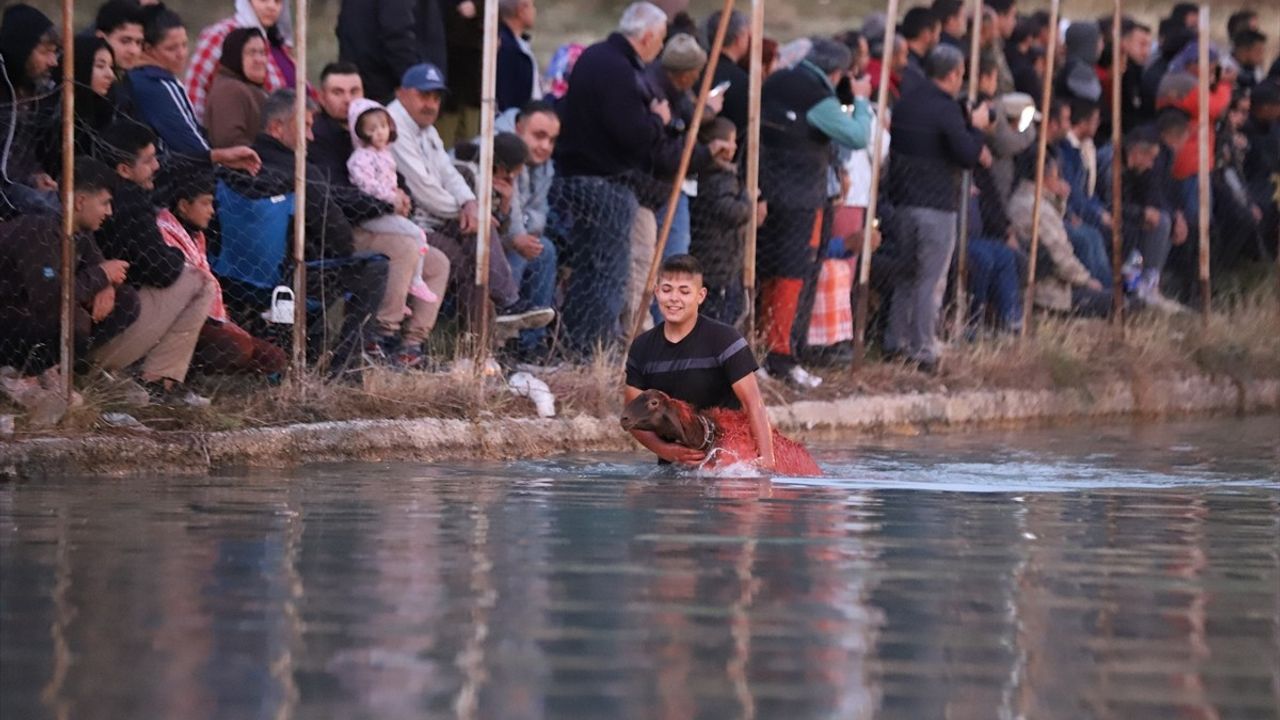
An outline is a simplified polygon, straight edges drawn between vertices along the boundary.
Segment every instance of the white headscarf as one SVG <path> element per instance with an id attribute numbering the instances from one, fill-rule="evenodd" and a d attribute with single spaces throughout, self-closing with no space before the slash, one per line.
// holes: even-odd
<path id="1" fill-rule="evenodd" d="M 250 0 L 235 0 L 235 19 L 237 27 L 254 27 L 260 29 L 266 35 L 267 28 L 263 26 L 252 6 Z M 292 25 L 291 18 L 290 3 L 283 1 L 281 14 L 276 24 L 278 30 L 286 45 L 292 46 L 293 41 Z"/>

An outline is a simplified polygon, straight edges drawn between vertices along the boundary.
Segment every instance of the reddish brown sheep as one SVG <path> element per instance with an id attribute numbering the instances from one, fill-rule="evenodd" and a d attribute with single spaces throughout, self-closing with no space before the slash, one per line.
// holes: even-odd
<path id="1" fill-rule="evenodd" d="M 742 411 L 715 408 L 699 413 L 688 403 L 671 397 L 662 391 L 651 389 L 643 392 L 624 407 L 620 423 L 625 430 L 652 431 L 663 440 L 694 449 L 708 451 L 707 469 L 755 460 L 759 454 L 746 414 Z M 794 476 L 822 476 L 822 471 L 803 445 L 784 436 L 775 429 L 773 435 L 776 474 Z"/>

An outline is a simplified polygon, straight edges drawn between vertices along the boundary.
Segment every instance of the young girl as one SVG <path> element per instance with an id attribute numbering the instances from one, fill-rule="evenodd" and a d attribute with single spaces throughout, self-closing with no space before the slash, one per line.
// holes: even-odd
<path id="1" fill-rule="evenodd" d="M 396 138 L 395 123 L 382 104 L 366 99 L 357 99 L 350 104 L 348 119 L 354 150 L 347 163 L 351 182 L 364 193 L 393 205 L 397 204 L 401 192 L 398 186 L 395 160 L 389 148 Z M 406 217 L 392 214 L 364 222 L 361 227 L 369 232 L 404 234 L 420 238 L 420 256 L 409 291 L 410 294 L 427 302 L 437 302 L 440 298 L 430 290 L 423 279 L 422 255 L 427 253 L 426 233 Z"/>

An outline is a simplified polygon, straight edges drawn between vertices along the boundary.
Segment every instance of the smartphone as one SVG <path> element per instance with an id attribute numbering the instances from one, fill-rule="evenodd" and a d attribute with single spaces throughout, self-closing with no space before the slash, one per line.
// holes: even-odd
<path id="1" fill-rule="evenodd" d="M 712 98 L 722 95 L 731 85 L 730 81 L 726 80 L 718 84 L 711 89 L 708 96 Z"/>

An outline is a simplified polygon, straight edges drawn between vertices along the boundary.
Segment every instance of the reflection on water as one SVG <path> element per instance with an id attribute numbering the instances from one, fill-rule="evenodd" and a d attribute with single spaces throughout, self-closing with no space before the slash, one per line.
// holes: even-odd
<path id="1" fill-rule="evenodd" d="M 870 718 L 1276 718 L 1280 699 L 1280 422 L 1262 418 L 1146 428 L 1095 428 L 874 442 L 849 453 L 831 442 L 819 456 L 835 476 L 816 481 L 703 480 L 654 474 L 648 462 L 628 455 L 513 464 L 318 466 L 287 473 L 192 479 L 71 479 L 45 484 L 0 486 L 0 717 L 6 718 Z"/>

